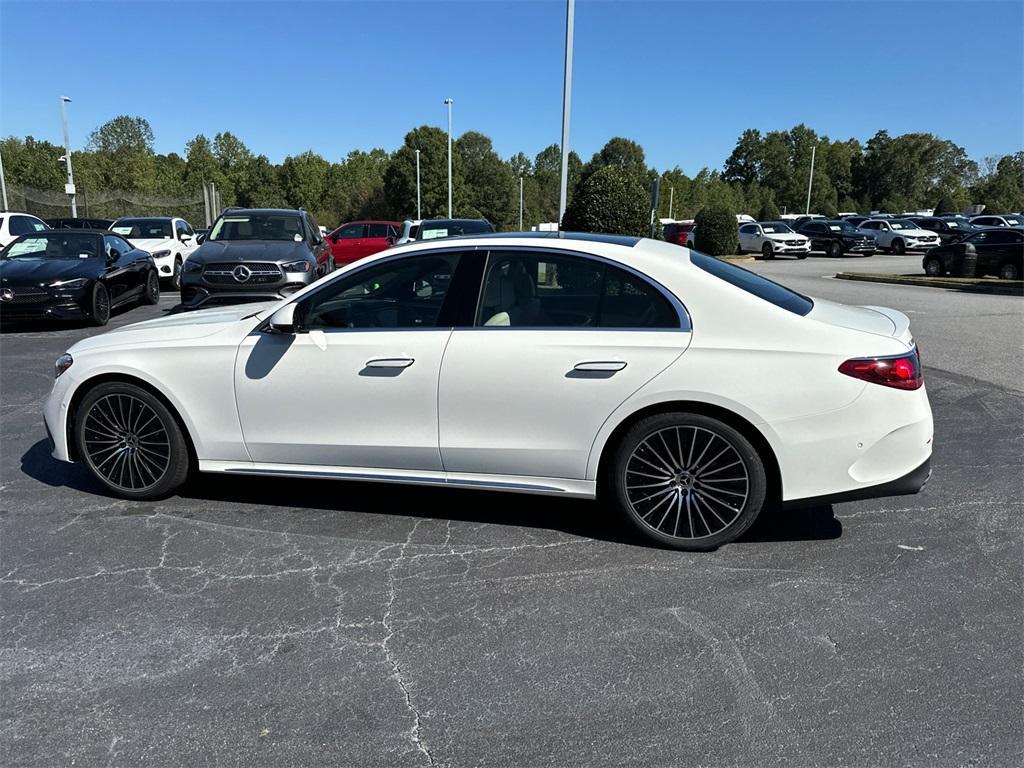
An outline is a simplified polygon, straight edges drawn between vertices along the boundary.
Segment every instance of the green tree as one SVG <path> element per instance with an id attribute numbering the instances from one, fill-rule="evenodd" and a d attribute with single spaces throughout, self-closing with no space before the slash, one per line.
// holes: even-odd
<path id="1" fill-rule="evenodd" d="M 761 171 L 764 155 L 764 147 L 760 131 L 756 129 L 748 129 L 743 132 L 731 154 L 727 159 L 724 166 L 722 176 L 724 180 L 731 183 L 748 184 L 761 181 Z"/>
<path id="2" fill-rule="evenodd" d="M 738 249 L 738 226 L 735 212 L 731 208 L 720 205 L 709 205 L 701 210 L 697 215 L 695 221 L 697 233 L 695 246 L 697 250 L 712 256 L 718 257 L 735 254 Z"/>
<path id="3" fill-rule="evenodd" d="M 537 222 L 558 222 L 561 175 L 561 152 L 559 144 L 551 144 L 538 153 L 534 161 L 534 176 L 537 186 Z M 583 170 L 583 163 L 575 151 L 570 151 L 568 158 L 567 203 L 571 202 L 579 185 Z"/>
<path id="4" fill-rule="evenodd" d="M 466 196 L 469 209 L 462 214 L 487 218 L 498 230 L 511 228 L 518 215 L 518 184 L 511 167 L 501 159 L 493 149 L 491 139 L 480 132 L 468 131 L 455 141 L 452 154 L 457 158 L 466 188 Z"/>
<path id="5" fill-rule="evenodd" d="M 384 190 L 388 206 L 396 217 L 416 218 L 416 149 L 420 150 L 422 212 L 424 218 L 438 218 L 447 216 L 447 133 L 438 127 L 424 125 L 407 132 L 402 146 L 392 156 L 384 175 Z M 458 216 L 466 206 L 460 164 L 453 162 L 453 215 Z"/>
<path id="6" fill-rule="evenodd" d="M 145 154 L 153 154 L 154 135 L 150 124 L 144 118 L 120 115 L 98 127 L 90 135 L 87 145 L 88 150 L 113 155 L 123 152 L 135 152 Z"/>
<path id="7" fill-rule="evenodd" d="M 572 201 L 568 204 L 562 224 L 563 229 L 572 231 L 595 232 L 639 236 L 647 236 L 649 227 L 649 197 L 644 185 L 635 172 L 612 166 L 607 166 L 597 170 L 583 180 Z"/>
<path id="8" fill-rule="evenodd" d="M 944 193 L 934 208 L 935 215 L 956 213 L 960 209 L 952 196 L 947 193 Z"/>
<path id="9" fill-rule="evenodd" d="M 779 219 L 780 214 L 779 210 L 774 201 L 774 197 L 769 197 L 762 206 L 757 215 L 758 221 L 770 221 Z"/>
<path id="10" fill-rule="evenodd" d="M 585 175 L 604 167 L 613 167 L 640 175 L 647 175 L 648 171 L 645 161 L 644 149 L 636 142 L 622 137 L 613 137 L 594 155 L 584 170 Z"/>
<path id="11" fill-rule="evenodd" d="M 308 149 L 300 155 L 286 157 L 281 166 L 281 179 L 285 198 L 287 199 L 290 207 L 308 209 L 319 219 L 324 213 L 323 204 L 328 187 L 328 176 L 331 166 L 324 158 Z"/>
<path id="12" fill-rule="evenodd" d="M 984 204 L 987 212 L 997 213 L 1014 212 L 1024 210 L 1024 151 L 1001 157 L 995 164 L 995 169 L 982 178 L 972 189 L 974 202 Z"/>

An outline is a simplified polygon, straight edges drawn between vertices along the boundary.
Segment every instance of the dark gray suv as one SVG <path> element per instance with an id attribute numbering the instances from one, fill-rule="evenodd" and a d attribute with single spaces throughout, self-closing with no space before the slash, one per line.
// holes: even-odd
<path id="1" fill-rule="evenodd" d="M 313 217 L 303 209 L 226 209 L 216 221 L 203 244 L 186 259 L 181 276 L 181 303 L 184 308 L 195 308 L 208 303 L 231 303 L 272 300 L 286 297 L 333 270 L 334 264 L 329 247 Z"/>

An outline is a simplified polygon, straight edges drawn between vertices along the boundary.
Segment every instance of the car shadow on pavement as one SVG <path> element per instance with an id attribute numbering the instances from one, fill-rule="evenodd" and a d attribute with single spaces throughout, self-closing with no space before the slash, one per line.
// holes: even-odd
<path id="1" fill-rule="evenodd" d="M 554 530 L 571 535 L 624 544 L 648 547 L 652 546 L 613 511 L 596 501 L 476 490 L 366 482 L 196 474 L 176 496 L 161 504 L 163 514 L 191 516 L 199 502 L 220 502 L 243 508 L 279 508 L 292 513 L 338 511 Z M 826 540 L 840 537 L 843 526 L 834 516 L 831 505 L 790 511 L 767 508 L 739 542 L 773 542 Z M 109 496 L 81 465 L 58 462 L 50 456 L 48 442 L 42 439 L 22 455 L 21 466 L 25 474 L 52 487 L 64 487 L 92 495 Z M 216 514 L 208 508 L 205 515 Z"/>

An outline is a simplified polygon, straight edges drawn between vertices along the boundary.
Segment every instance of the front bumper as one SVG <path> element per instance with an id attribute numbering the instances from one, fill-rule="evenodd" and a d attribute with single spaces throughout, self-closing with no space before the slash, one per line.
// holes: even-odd
<path id="1" fill-rule="evenodd" d="M 269 284 L 241 284 L 237 285 L 223 284 L 214 285 L 204 280 L 201 274 L 193 274 L 183 273 L 180 287 L 181 307 L 188 309 L 193 309 L 208 304 L 222 304 L 243 303 L 259 301 L 275 301 L 288 297 L 315 281 L 317 275 L 314 270 L 307 273 L 285 273 L 284 280 Z"/>
<path id="2" fill-rule="evenodd" d="M 874 253 L 877 249 L 877 243 L 873 242 L 867 243 L 843 243 L 844 252 L 853 253 L 864 253 L 869 252 Z"/>
<path id="3" fill-rule="evenodd" d="M 928 242 L 921 242 L 917 241 L 911 242 L 906 242 L 906 251 L 916 251 L 925 252 L 940 245 L 942 241 L 936 240 Z"/>
<path id="4" fill-rule="evenodd" d="M 772 241 L 772 247 L 774 252 L 778 254 L 797 253 L 809 253 L 810 249 L 810 245 L 809 241 L 798 245 L 792 245 L 777 241 Z"/>
<path id="5" fill-rule="evenodd" d="M 16 301 L 0 302 L 0 323 L 6 322 L 40 320 L 80 320 L 90 317 L 86 309 L 87 301 L 84 291 L 79 291 L 73 294 L 50 294 L 31 301 L 22 302 Z"/>

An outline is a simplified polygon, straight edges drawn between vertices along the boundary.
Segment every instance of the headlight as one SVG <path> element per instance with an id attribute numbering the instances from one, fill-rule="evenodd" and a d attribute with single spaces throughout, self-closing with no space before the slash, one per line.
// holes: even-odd
<path id="1" fill-rule="evenodd" d="M 162 250 L 155 252 L 151 253 L 151 255 L 154 260 L 164 258 L 170 256 L 171 253 L 170 250 Z"/>
<path id="2" fill-rule="evenodd" d="M 69 289 L 78 289 L 84 287 L 89 282 L 89 278 L 77 278 L 73 279 L 60 281 L 55 281 L 48 286 L 52 288 Z"/>
<path id="3" fill-rule="evenodd" d="M 73 359 L 71 355 L 66 352 L 55 361 L 55 378 L 59 378 L 66 370 L 70 368 L 73 363 Z"/>
<path id="4" fill-rule="evenodd" d="M 295 261 L 283 264 L 282 267 L 286 272 L 309 272 L 313 268 L 309 261 L 301 260 L 299 261 Z"/>
<path id="5" fill-rule="evenodd" d="M 203 264 L 187 260 L 183 264 L 183 271 L 187 273 L 194 273 L 201 272 L 203 268 Z"/>

